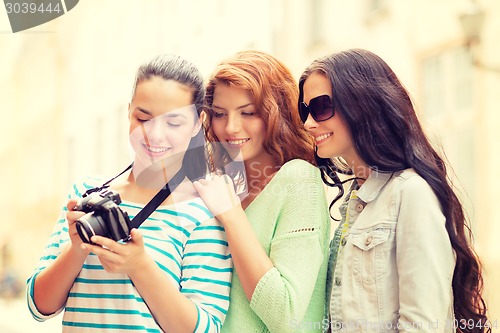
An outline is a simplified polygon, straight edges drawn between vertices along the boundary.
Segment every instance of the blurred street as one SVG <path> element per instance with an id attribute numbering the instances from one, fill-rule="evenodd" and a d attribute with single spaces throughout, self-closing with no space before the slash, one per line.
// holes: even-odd
<path id="1" fill-rule="evenodd" d="M 61 332 L 61 315 L 44 322 L 38 322 L 34 320 L 29 311 L 24 297 L 6 300 L 0 298 L 0 333 L 56 333 Z"/>
<path id="2" fill-rule="evenodd" d="M 43 252 L 73 182 L 88 176 L 110 177 L 134 159 L 134 153 L 129 143 L 128 107 L 132 81 L 140 64 L 158 54 L 177 54 L 196 64 L 207 80 L 219 62 L 239 51 L 251 49 L 267 52 L 281 60 L 298 80 L 306 67 L 316 58 L 351 48 L 363 48 L 374 52 L 387 62 L 410 93 L 419 120 L 432 144 L 448 163 L 448 175 L 464 205 L 474 237 L 474 247 L 484 266 L 484 295 L 494 333 L 500 333 L 500 211 L 497 201 L 500 177 L 494 176 L 500 163 L 500 42 L 500 0 L 389 1 L 377 0 L 329 1 L 265 0 L 243 1 L 219 0 L 128 0 L 70 1 L 78 5 L 58 18 L 23 32 L 13 33 L 6 3 L 18 3 L 9 0 L 0 5 L 0 97 L 2 105 L 2 120 L 0 124 L 0 246 L 0 333 L 61 333 L 62 314 L 45 322 L 37 322 L 30 314 L 23 291 Z M 338 219 L 340 199 L 330 212 Z M 337 195 L 337 188 L 330 188 L 329 202 Z M 338 223 L 332 220 L 332 237 Z M 36 1 L 23 0 L 22 5 Z"/>

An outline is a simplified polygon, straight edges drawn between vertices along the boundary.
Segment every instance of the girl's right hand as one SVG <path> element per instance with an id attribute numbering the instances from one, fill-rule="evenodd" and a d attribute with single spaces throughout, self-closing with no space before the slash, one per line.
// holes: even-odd
<path id="1" fill-rule="evenodd" d="M 228 175 L 214 175 L 211 180 L 201 179 L 192 183 L 194 187 L 207 207 L 218 220 L 223 224 L 227 221 L 226 217 L 236 210 L 242 211 L 240 199 L 235 193 L 233 181 Z"/>
<path id="2" fill-rule="evenodd" d="M 76 226 L 76 220 L 86 214 L 85 212 L 74 210 L 78 202 L 75 198 L 68 201 L 67 206 L 68 211 L 66 215 L 66 218 L 68 222 L 68 229 L 69 236 L 71 240 L 71 247 L 86 255 L 91 251 L 86 249 L 82 246 L 83 242 L 80 237 L 77 231 Z"/>

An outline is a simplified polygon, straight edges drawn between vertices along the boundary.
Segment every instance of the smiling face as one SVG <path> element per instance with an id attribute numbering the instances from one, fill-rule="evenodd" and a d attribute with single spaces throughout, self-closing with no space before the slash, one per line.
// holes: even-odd
<path id="1" fill-rule="evenodd" d="M 264 150 L 264 141 L 266 137 L 266 126 L 262 118 L 258 116 L 256 106 L 249 91 L 236 87 L 220 83 L 215 86 L 212 108 L 213 113 L 211 123 L 212 128 L 214 133 L 233 160 L 238 158 L 240 153 L 246 164 L 253 162 L 258 162 L 262 163 L 273 158 Z"/>
<path id="2" fill-rule="evenodd" d="M 349 163 L 359 160 L 358 155 L 354 147 L 353 142 L 348 127 L 338 112 L 336 111 L 333 117 L 324 121 L 316 122 L 310 114 L 304 124 L 305 129 L 314 137 L 317 148 L 317 153 L 319 157 L 326 158 L 341 157 Z M 323 95 L 326 95 L 332 98 L 332 85 L 328 77 L 321 73 L 317 72 L 313 72 L 305 81 L 303 87 L 303 101 L 307 106 L 313 98 Z"/>
<path id="3" fill-rule="evenodd" d="M 192 101 L 193 95 L 192 90 L 188 87 L 172 80 L 166 80 L 154 76 L 138 83 L 132 100 L 129 106 L 129 118 L 130 122 L 129 133 L 130 142 L 136 154 L 134 167 L 139 163 L 143 168 L 155 169 L 180 167 L 180 164 L 192 137 L 196 135 L 200 129 L 201 124 Z"/>

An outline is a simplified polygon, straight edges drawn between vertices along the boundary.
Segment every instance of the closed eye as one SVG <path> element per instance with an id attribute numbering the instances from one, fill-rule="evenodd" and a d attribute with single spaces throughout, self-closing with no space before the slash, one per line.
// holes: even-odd
<path id="1" fill-rule="evenodd" d="M 221 112 L 214 112 L 213 115 L 214 118 L 221 118 L 225 116 L 225 114 Z"/>

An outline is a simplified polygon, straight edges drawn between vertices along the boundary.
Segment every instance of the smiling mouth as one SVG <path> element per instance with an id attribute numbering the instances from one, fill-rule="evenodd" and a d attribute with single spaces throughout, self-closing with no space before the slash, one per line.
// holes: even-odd
<path id="1" fill-rule="evenodd" d="M 227 143 L 232 146 L 240 146 L 249 141 L 251 139 L 247 138 L 245 139 L 231 140 L 227 140 Z"/>
<path id="2" fill-rule="evenodd" d="M 159 153 L 163 153 L 169 150 L 170 148 L 171 147 L 164 148 L 166 147 L 153 147 L 146 145 L 143 146 L 149 151 L 149 152 L 157 154 Z"/>
<path id="3" fill-rule="evenodd" d="M 325 140 L 332 136 L 334 134 L 331 132 L 329 133 L 323 134 L 314 138 L 316 143 L 316 144 L 320 143 Z"/>

